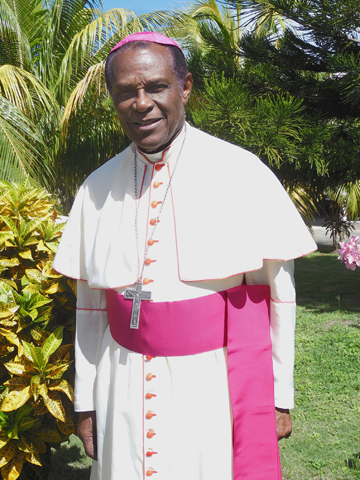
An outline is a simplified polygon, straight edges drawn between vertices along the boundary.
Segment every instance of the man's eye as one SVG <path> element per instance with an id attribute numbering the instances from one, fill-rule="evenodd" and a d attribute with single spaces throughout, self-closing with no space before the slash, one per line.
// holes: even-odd
<path id="1" fill-rule="evenodd" d="M 134 95 L 134 93 L 130 91 L 126 90 L 120 90 L 115 93 L 120 97 L 128 97 L 132 95 Z"/>
<path id="2" fill-rule="evenodd" d="M 162 91 L 166 89 L 168 87 L 165 85 L 154 85 L 150 87 L 146 90 L 150 93 L 157 93 Z"/>

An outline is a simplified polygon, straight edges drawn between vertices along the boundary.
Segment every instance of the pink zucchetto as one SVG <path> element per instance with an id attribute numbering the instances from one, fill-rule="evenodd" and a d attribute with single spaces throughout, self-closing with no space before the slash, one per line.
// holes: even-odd
<path id="1" fill-rule="evenodd" d="M 111 53 L 118 49 L 122 46 L 128 43 L 136 41 L 145 41 L 165 45 L 171 45 L 175 46 L 181 50 L 178 44 L 172 39 L 162 34 L 154 32 L 150 32 L 144 31 L 146 32 L 141 32 L 129 35 L 122 40 L 112 49 L 110 53 Z"/>

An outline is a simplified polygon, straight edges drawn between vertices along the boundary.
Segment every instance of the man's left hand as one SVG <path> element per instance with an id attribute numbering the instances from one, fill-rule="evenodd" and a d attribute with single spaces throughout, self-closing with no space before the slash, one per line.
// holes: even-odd
<path id="1" fill-rule="evenodd" d="M 278 440 L 282 439 L 283 438 L 287 438 L 291 435 L 292 429 L 292 423 L 290 415 L 289 409 L 275 408 L 276 412 L 276 425 Z"/>

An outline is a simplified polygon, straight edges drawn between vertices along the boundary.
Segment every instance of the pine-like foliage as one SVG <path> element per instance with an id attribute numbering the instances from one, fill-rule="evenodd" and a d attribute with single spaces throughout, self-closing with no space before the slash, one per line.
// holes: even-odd
<path id="1" fill-rule="evenodd" d="M 50 446 L 64 441 L 74 431 L 72 402 L 73 396 L 71 365 L 71 353 L 73 345 L 73 322 L 75 306 L 75 295 L 70 282 L 52 269 L 52 263 L 64 225 L 55 221 L 57 214 L 50 196 L 44 190 L 32 188 L 25 182 L 20 185 L 0 181 L 0 469 L 3 480 L 16 480 L 24 468 L 25 478 L 46 478 L 47 467 L 42 466 L 42 457 L 50 452 Z M 42 472 L 40 477 L 25 474 L 31 470 Z"/>
<path id="2" fill-rule="evenodd" d="M 237 51 L 251 66 L 248 71 L 248 82 L 250 90 L 257 96 L 265 91 L 287 93 L 296 98 L 302 100 L 308 122 L 310 138 L 319 140 L 316 144 L 322 144 L 321 155 L 326 166 L 326 176 L 313 175 L 313 179 L 319 191 L 329 188 L 335 188 L 340 184 L 348 184 L 360 178 L 360 164 L 359 160 L 360 142 L 359 130 L 360 104 L 360 0 L 302 0 L 294 2 L 286 0 L 261 0 L 249 1 L 223 0 L 228 6 L 241 7 L 244 14 L 244 24 L 247 33 L 241 37 Z M 307 175 L 305 171 L 301 171 L 301 177 L 305 179 Z M 286 173 L 291 174 L 289 168 Z"/>
<path id="3" fill-rule="evenodd" d="M 178 38 L 186 42 L 189 67 L 194 77 L 194 91 L 188 107 L 188 118 L 206 131 L 251 150 L 260 156 L 273 170 L 289 189 L 300 187 L 310 192 L 315 199 L 324 191 L 342 184 L 349 185 L 360 178 L 359 94 L 360 50 L 360 0 L 346 0 L 340 3 L 333 0 L 303 0 L 295 2 L 284 0 L 198 0 L 184 12 L 179 12 L 173 21 L 179 26 L 173 29 Z"/>

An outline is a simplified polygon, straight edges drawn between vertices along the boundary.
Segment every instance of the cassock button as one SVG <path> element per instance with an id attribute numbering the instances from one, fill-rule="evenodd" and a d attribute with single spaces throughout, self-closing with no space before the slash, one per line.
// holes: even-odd
<path id="1" fill-rule="evenodd" d="M 158 222 L 160 221 L 155 218 L 152 218 L 149 223 L 151 223 L 149 224 L 153 226 Z"/>
<path id="2" fill-rule="evenodd" d="M 146 453 L 147 458 L 148 457 L 153 457 L 151 456 L 158 453 L 153 451 L 154 450 L 149 449 Z"/>
<path id="3" fill-rule="evenodd" d="M 158 472 L 152 469 L 148 469 L 146 472 L 146 476 L 151 476 L 155 473 L 156 473 Z"/>
<path id="4" fill-rule="evenodd" d="M 158 171 L 160 171 L 164 166 L 164 164 L 156 164 L 155 166 L 155 170 Z"/>
<path id="5" fill-rule="evenodd" d="M 146 436 L 148 436 L 146 437 L 150 439 L 155 435 L 157 434 L 151 429 L 149 431 L 148 429 Z"/>
<path id="6" fill-rule="evenodd" d="M 155 245 L 153 244 L 158 242 L 158 240 L 157 240 L 149 239 L 148 242 L 149 247 L 150 246 Z"/>
<path id="7" fill-rule="evenodd" d="M 146 356 L 146 360 L 149 361 L 150 361 L 154 358 L 157 358 L 155 356 L 147 355 Z"/>
<path id="8" fill-rule="evenodd" d="M 152 397 L 156 397 L 156 394 L 148 393 L 146 393 L 145 398 L 147 399 L 151 399 Z"/>
<path id="9" fill-rule="evenodd" d="M 151 380 L 153 379 L 151 378 L 156 378 L 156 375 L 154 375 L 150 373 L 149 372 L 146 376 L 146 380 L 150 381 Z"/>
<path id="10" fill-rule="evenodd" d="M 162 182 L 160 182 L 156 181 L 153 183 L 153 187 L 156 188 L 160 188 L 158 187 L 164 183 Z"/>
<path id="11" fill-rule="evenodd" d="M 148 411 L 145 416 L 146 416 L 147 419 L 150 419 L 154 416 L 156 416 L 156 414 L 150 411 Z"/>
<path id="12" fill-rule="evenodd" d="M 160 203 L 161 205 L 162 201 L 152 201 L 151 203 L 151 207 L 154 208 L 156 208 Z"/>
<path id="13" fill-rule="evenodd" d="M 151 263 L 156 262 L 156 260 L 152 260 L 148 258 L 145 260 L 145 265 L 149 266 Z"/>
<path id="14" fill-rule="evenodd" d="M 151 283 L 155 281 L 146 277 L 145 279 L 144 277 L 143 284 L 145 285 L 149 285 L 147 284 Z"/>

